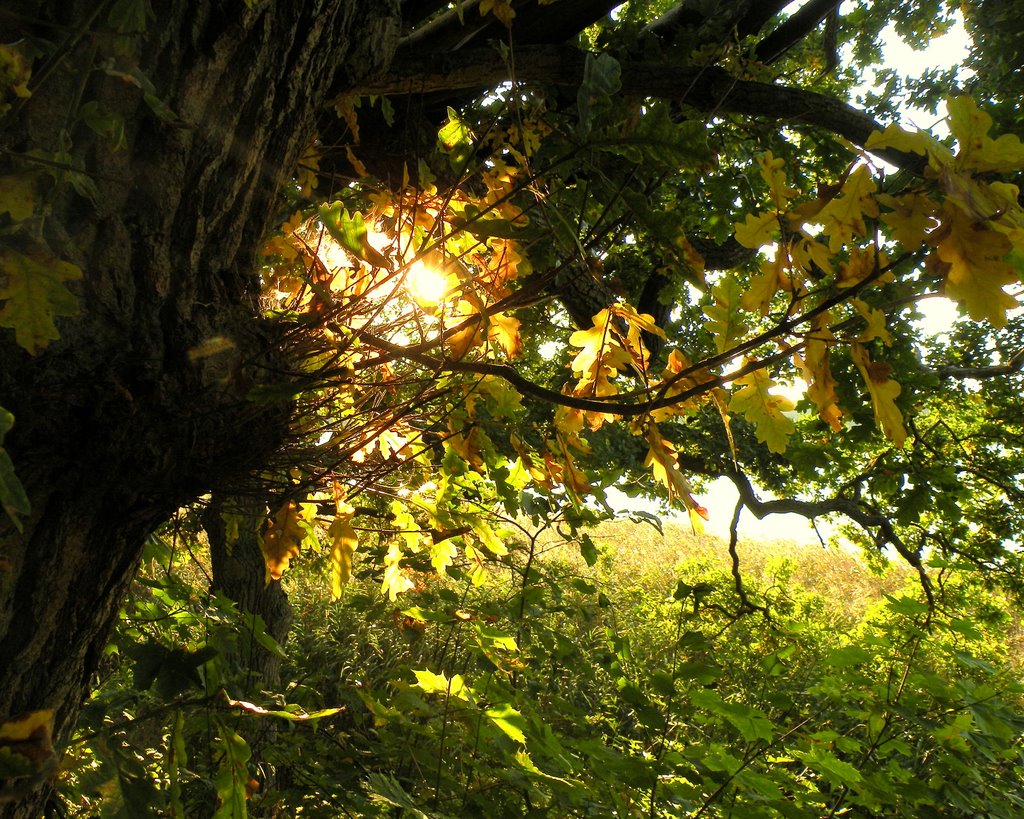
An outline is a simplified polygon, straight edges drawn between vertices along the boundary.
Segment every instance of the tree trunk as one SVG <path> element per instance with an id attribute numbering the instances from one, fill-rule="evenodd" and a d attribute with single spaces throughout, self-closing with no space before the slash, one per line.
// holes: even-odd
<path id="1" fill-rule="evenodd" d="M 266 508 L 261 499 L 249 497 L 238 497 L 226 500 L 216 496 L 204 512 L 203 523 L 210 546 L 213 580 L 213 591 L 222 593 L 236 604 L 243 613 L 260 616 L 267 632 L 280 646 L 285 643 L 293 618 L 292 608 L 279 580 L 268 581 L 265 562 L 260 543 L 262 525 L 266 518 Z M 238 672 L 245 677 L 244 689 L 235 693 L 246 698 L 255 690 L 262 688 L 275 690 L 280 682 L 280 657 L 264 647 L 250 634 L 243 634 L 237 659 Z M 237 534 L 231 540 L 224 514 L 233 516 L 237 522 Z"/>
<path id="2" fill-rule="evenodd" d="M 80 313 L 57 323 L 61 338 L 33 356 L 17 345 L 12 331 L 0 328 L 0 403 L 16 416 L 5 442 L 33 507 L 19 533 L 3 515 L 0 532 L 0 724 L 20 713 L 53 708 L 56 746 L 67 739 L 147 534 L 182 504 L 211 488 L 231 489 L 275 450 L 286 427 L 287 411 L 253 404 L 246 397 L 252 384 L 268 379 L 275 333 L 258 320 L 257 251 L 279 205 L 279 193 L 308 142 L 327 87 L 384 70 L 394 48 L 398 27 L 397 0 L 317 0 L 255 3 L 171 0 L 135 5 L 154 9 L 136 61 L 121 59 L 103 28 L 110 3 L 14 0 L 0 14 L 4 42 L 35 37 L 58 43 L 53 58 L 36 60 L 31 98 L 0 121 L 0 175 L 32 174 L 39 198 L 31 230 L 0 234 L 0 251 L 66 260 L 82 269 L 83 279 L 72 283 Z M 24 778 L 0 782 L 0 817 L 37 817 L 47 793 L 46 783 Z M 91 102 L 123 119 L 127 146 L 116 152 L 83 124 L 81 105 Z M 49 178 L 53 169 L 64 170 L 69 159 L 87 171 L 95 187 L 93 202 Z M 103 69 L 138 72 L 154 86 L 148 103 L 138 86 Z M 19 157 L 32 150 L 47 152 L 49 164 Z M 216 355 L 189 355 L 217 338 Z M 53 158 L 70 137 L 70 155 Z"/>

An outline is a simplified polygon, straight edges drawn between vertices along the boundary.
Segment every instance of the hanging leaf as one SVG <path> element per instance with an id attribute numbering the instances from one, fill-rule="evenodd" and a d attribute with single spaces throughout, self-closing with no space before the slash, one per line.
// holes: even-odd
<path id="1" fill-rule="evenodd" d="M 261 545 L 269 575 L 275 580 L 279 580 L 287 569 L 290 560 L 299 554 L 300 545 L 306 536 L 306 531 L 301 521 L 301 511 L 298 504 L 292 499 L 282 505 L 267 526 Z"/>
<path id="2" fill-rule="evenodd" d="M 973 320 L 987 320 L 997 327 L 1005 325 L 1008 311 L 1018 307 L 1018 300 L 1003 290 L 1004 286 L 1017 282 L 1019 278 L 1014 269 L 1004 258 L 1013 248 L 1011 240 L 1004 234 L 976 225 L 956 206 L 946 201 L 942 209 L 942 225 L 936 249 L 939 259 L 948 265 L 944 287 L 946 295 L 964 305 Z"/>
<path id="3" fill-rule="evenodd" d="M 218 726 L 219 737 L 214 744 L 222 754 L 215 781 L 219 805 L 212 819 L 247 819 L 247 801 L 249 794 L 250 778 L 247 764 L 251 756 L 251 751 L 245 740 L 228 726 L 220 722 Z"/>
<path id="4" fill-rule="evenodd" d="M 872 362 L 866 347 L 856 342 L 851 345 L 851 356 L 863 378 L 873 404 L 876 420 L 885 436 L 898 447 L 902 447 L 907 436 L 903 423 L 903 417 L 895 402 L 901 391 L 900 385 L 889 377 L 892 371 L 892 366 L 879 362 Z"/>
<path id="5" fill-rule="evenodd" d="M 81 279 L 83 273 L 76 265 L 52 258 L 28 256 L 11 249 L 0 254 L 0 301 L 6 302 L 0 310 L 0 326 L 14 329 L 17 343 L 33 355 L 61 336 L 53 322 L 56 316 L 72 316 L 78 314 L 78 300 L 65 286 L 63 282 Z"/>
<path id="6" fill-rule="evenodd" d="M 358 536 L 351 522 L 354 510 L 344 514 L 338 514 L 328 528 L 328 535 L 331 545 L 330 559 L 331 575 L 331 592 L 332 600 L 336 601 L 340 598 L 342 589 L 348 582 L 352 574 L 353 556 L 358 544 Z"/>

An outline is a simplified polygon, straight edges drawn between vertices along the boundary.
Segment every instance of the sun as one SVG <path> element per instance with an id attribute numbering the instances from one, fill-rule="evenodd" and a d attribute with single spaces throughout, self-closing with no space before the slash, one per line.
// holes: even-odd
<path id="1" fill-rule="evenodd" d="M 426 312 L 433 313 L 446 296 L 449 289 L 448 278 L 445 273 L 418 260 L 410 265 L 406 274 L 404 285 L 406 291 L 416 304 Z"/>

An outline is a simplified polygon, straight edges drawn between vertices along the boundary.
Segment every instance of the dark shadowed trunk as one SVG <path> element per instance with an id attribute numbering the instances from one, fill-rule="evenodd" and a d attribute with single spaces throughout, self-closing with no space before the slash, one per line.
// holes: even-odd
<path id="1" fill-rule="evenodd" d="M 247 402 L 246 393 L 273 370 L 274 331 L 258 321 L 257 251 L 279 205 L 281 189 L 311 136 L 313 117 L 326 89 L 342 80 L 382 70 L 394 48 L 398 0 L 311 0 L 301 3 L 157 2 L 135 65 L 156 94 L 148 105 L 138 85 L 103 69 L 133 71 L 133 61 L 118 57 L 110 37 L 99 34 L 111 3 L 24 0 L 3 4 L 2 41 L 41 37 L 58 45 L 33 64 L 32 95 L 0 121 L 0 175 L 30 174 L 39 196 L 31 229 L 0 235 L 0 251 L 68 261 L 83 270 L 82 281 L 71 284 L 80 305 L 79 315 L 57 321 L 61 338 L 33 356 L 17 345 L 12 330 L 0 329 L 0 404 L 15 414 L 15 425 L 5 442 L 33 506 L 20 534 L 4 515 L 0 526 L 0 723 L 21 713 L 54 708 L 57 745 L 67 738 L 146 536 L 178 506 L 211 487 L 229 487 L 276 448 L 285 428 L 288 411 Z M 46 784 L 24 779 L 0 781 L 0 817 L 38 815 Z M 92 201 L 46 173 L 59 166 L 23 158 L 26 151 L 43 151 L 51 159 L 70 140 L 70 156 L 58 159 L 82 164 L 96 188 Z M 83 125 L 82 106 L 90 102 L 123 119 L 127 146 L 116 152 Z"/>
<path id="2" fill-rule="evenodd" d="M 266 516 L 266 506 L 260 498 L 236 497 L 226 500 L 216 495 L 204 513 L 203 522 L 210 546 L 213 580 L 213 591 L 221 593 L 236 603 L 241 611 L 261 618 L 267 633 L 280 645 L 284 643 L 293 619 L 292 610 L 280 581 L 268 579 L 261 544 L 261 528 Z M 264 647 L 251 632 L 242 634 L 237 661 L 239 674 L 244 678 L 244 689 L 237 694 L 246 696 L 262 688 L 274 690 L 280 681 L 280 657 Z M 235 531 L 230 532 L 226 521 L 233 518 Z"/>

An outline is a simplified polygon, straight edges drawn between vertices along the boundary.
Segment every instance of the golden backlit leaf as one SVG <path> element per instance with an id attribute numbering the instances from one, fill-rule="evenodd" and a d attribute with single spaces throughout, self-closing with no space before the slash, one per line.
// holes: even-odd
<path id="1" fill-rule="evenodd" d="M 338 514 L 328 528 L 328 535 L 331 546 L 330 556 L 331 578 L 331 592 L 332 600 L 337 600 L 341 595 L 342 589 L 352 576 L 353 557 L 358 545 L 358 536 L 352 524 L 352 511 L 345 514 Z"/>
<path id="2" fill-rule="evenodd" d="M 1017 170 L 1024 167 L 1024 144 L 1015 134 L 1005 134 L 993 140 L 988 134 L 994 121 L 988 114 L 980 110 L 970 96 L 962 95 L 947 99 L 947 119 L 951 133 L 957 141 L 959 147 L 954 164 L 959 168 L 982 173 Z"/>
<path id="3" fill-rule="evenodd" d="M 834 333 L 829 329 L 830 317 L 827 311 L 815 317 L 812 323 L 802 355 L 798 360 L 804 379 L 808 386 L 806 395 L 816 407 L 820 418 L 836 432 L 841 431 L 843 414 L 838 404 L 837 383 L 831 372 L 830 365 L 831 346 L 835 340 Z"/>
<path id="4" fill-rule="evenodd" d="M 742 223 L 736 223 L 734 227 L 736 239 L 742 246 L 753 249 L 757 249 L 771 242 L 773 233 L 779 229 L 778 214 L 774 211 L 758 214 L 746 214 Z"/>
<path id="5" fill-rule="evenodd" d="M 497 343 L 509 358 L 515 358 L 519 356 L 522 350 L 522 343 L 519 330 L 520 326 L 520 321 L 514 317 L 498 313 L 490 316 L 488 320 L 488 338 L 493 343 Z"/>
<path id="6" fill-rule="evenodd" d="M 946 201 L 942 209 L 942 227 L 936 250 L 939 259 L 948 265 L 944 287 L 945 294 L 965 306 L 970 317 L 975 320 L 987 320 L 998 328 L 1006 323 L 1008 310 L 1018 307 L 1018 301 L 1002 289 L 1020 280 L 1013 267 L 1002 259 L 1013 249 L 1012 243 L 1006 235 L 975 224 L 955 205 Z"/>
<path id="7" fill-rule="evenodd" d="M 272 519 L 268 522 L 261 545 L 269 576 L 275 580 L 279 580 L 288 567 L 290 560 L 299 554 L 301 542 L 306 538 L 306 531 L 301 521 L 301 510 L 297 501 L 289 500 L 282 504 Z"/>
<path id="8" fill-rule="evenodd" d="M 833 253 L 837 252 L 854 238 L 864 237 L 867 233 L 865 217 L 878 217 L 878 206 L 874 196 L 877 187 L 867 165 L 859 165 L 848 177 L 840 193 L 825 206 L 816 218 L 829 238 L 829 248 Z"/>
<path id="9" fill-rule="evenodd" d="M 902 448 L 907 437 L 902 414 L 895 402 L 901 391 L 900 385 L 889 377 L 892 370 L 891 366 L 884 363 L 871 361 L 867 348 L 856 342 L 851 345 L 851 357 L 862 376 L 872 401 L 876 420 L 884 435 L 896 446 Z"/>
<path id="10" fill-rule="evenodd" d="M 885 194 L 877 194 L 876 199 L 891 210 L 881 214 L 881 221 L 889 227 L 892 238 L 902 244 L 905 250 L 911 250 L 921 245 L 929 231 L 937 224 L 936 215 L 939 206 L 924 193 L 912 192 L 896 196 Z"/>

